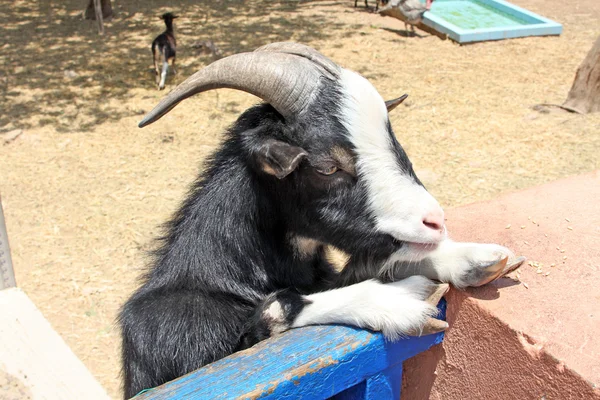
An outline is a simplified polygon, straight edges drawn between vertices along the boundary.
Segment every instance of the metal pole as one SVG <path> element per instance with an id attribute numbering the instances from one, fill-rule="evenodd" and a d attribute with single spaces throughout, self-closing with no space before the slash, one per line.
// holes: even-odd
<path id="1" fill-rule="evenodd" d="M 4 216 L 2 208 L 1 197 L 0 198 L 0 290 L 16 286 L 16 284 L 8 240 L 8 236 L 6 228 Z"/>

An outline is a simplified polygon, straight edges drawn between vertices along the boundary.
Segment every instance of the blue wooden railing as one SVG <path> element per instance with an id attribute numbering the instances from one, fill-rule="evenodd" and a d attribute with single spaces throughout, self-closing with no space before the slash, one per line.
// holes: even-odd
<path id="1" fill-rule="evenodd" d="M 345 326 L 316 326 L 291 330 L 281 335 L 262 342 L 247 350 L 239 352 L 161 386 L 138 394 L 134 400 L 195 399 L 319 399 L 331 398 L 347 400 L 375 400 L 400 399 L 402 376 L 402 365 L 404 361 L 443 341 L 443 333 L 403 339 L 393 343 L 385 341 L 381 334 Z M 445 318 L 446 303 L 443 299 L 439 304 L 441 318 Z"/>

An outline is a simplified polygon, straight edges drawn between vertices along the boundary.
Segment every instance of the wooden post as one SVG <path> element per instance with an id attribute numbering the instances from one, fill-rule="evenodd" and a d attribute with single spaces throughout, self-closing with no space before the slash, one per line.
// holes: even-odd
<path id="1" fill-rule="evenodd" d="M 16 285 L 10 252 L 7 233 L 4 216 L 1 203 L 1 196 L 0 199 L 0 290 L 16 286 Z"/>
<path id="2" fill-rule="evenodd" d="M 574 81 L 567 98 L 562 107 L 567 110 L 583 114 L 600 111 L 600 35 L 578 69 Z"/>

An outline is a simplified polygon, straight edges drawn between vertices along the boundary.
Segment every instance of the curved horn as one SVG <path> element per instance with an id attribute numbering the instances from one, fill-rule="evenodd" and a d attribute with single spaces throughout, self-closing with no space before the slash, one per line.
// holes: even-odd
<path id="1" fill-rule="evenodd" d="M 404 95 L 392 100 L 385 101 L 385 103 L 388 113 L 390 112 L 403 102 L 408 96 L 408 94 L 404 94 Z"/>
<path id="2" fill-rule="evenodd" d="M 330 69 L 323 66 L 324 62 L 315 62 L 303 55 L 287 52 L 273 52 L 268 46 L 266 50 L 233 55 L 210 64 L 187 79 L 172 91 L 138 124 L 140 128 L 158 120 L 183 100 L 195 94 L 212 89 L 223 88 L 230 88 L 244 91 L 259 97 L 269 103 L 282 115 L 286 118 L 296 115 L 304 109 L 312 100 L 313 94 L 319 85 L 319 81 L 322 76 L 333 78 L 332 74 L 327 73 Z"/>
<path id="3" fill-rule="evenodd" d="M 328 72 L 332 78 L 339 78 L 341 69 L 337 64 L 316 50 L 308 46 L 294 42 L 277 42 L 275 43 L 268 44 L 256 49 L 255 52 L 263 51 L 283 53 L 286 53 L 304 57 L 317 64 Z"/>

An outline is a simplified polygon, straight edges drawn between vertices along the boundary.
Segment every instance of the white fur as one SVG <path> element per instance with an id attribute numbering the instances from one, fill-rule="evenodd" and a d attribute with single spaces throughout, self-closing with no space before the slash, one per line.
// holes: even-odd
<path id="1" fill-rule="evenodd" d="M 285 321 L 285 314 L 283 309 L 281 305 L 278 301 L 275 301 L 265 310 L 263 315 L 269 323 L 271 333 L 276 334 L 280 333 L 286 330 Z"/>
<path id="2" fill-rule="evenodd" d="M 416 246 L 411 243 L 407 243 L 397 251 L 392 254 L 384 263 L 382 267 L 382 272 L 387 269 L 393 267 L 393 264 L 399 262 L 407 262 L 412 263 L 420 261 L 426 258 L 434 251 L 439 247 L 439 243 L 433 243 L 429 245 L 420 245 Z"/>
<path id="3" fill-rule="evenodd" d="M 278 301 L 274 301 L 264 312 L 265 316 L 269 319 L 277 321 L 283 321 L 284 319 L 284 313 L 283 309 Z"/>
<path id="4" fill-rule="evenodd" d="M 380 274 L 391 273 L 397 262 L 408 262 L 408 272 L 425 275 L 429 278 L 450 283 L 459 288 L 464 288 L 477 283 L 468 281 L 472 269 L 485 268 L 494 264 L 504 257 L 514 258 L 514 254 L 507 248 L 496 244 L 462 243 L 446 239 L 428 252 L 423 254 L 418 258 L 400 251 L 391 256 L 384 265 Z M 424 259 L 428 261 L 426 270 L 419 262 Z"/>
<path id="5" fill-rule="evenodd" d="M 161 79 L 159 85 L 160 89 L 164 88 L 167 75 L 168 69 L 169 66 L 167 61 L 163 61 L 163 63 L 161 75 Z"/>
<path id="6" fill-rule="evenodd" d="M 357 169 L 360 179 L 364 179 L 368 188 L 369 206 L 376 219 L 378 229 L 402 241 L 421 243 L 433 243 L 442 239 L 444 234 L 426 227 L 423 223 L 425 216 L 432 212 L 443 213 L 437 201 L 420 185 L 400 169 L 392 149 L 391 139 L 387 130 L 388 113 L 383 100 L 376 90 L 366 79 L 351 71 L 342 70 L 341 81 L 344 91 L 341 120 L 350 134 L 349 138 L 354 145 L 357 153 Z"/>
<path id="7" fill-rule="evenodd" d="M 481 268 L 494 263 L 506 256 L 510 258 L 514 258 L 514 254 L 508 249 L 502 246 L 494 244 L 462 243 L 445 240 L 428 256 L 433 262 L 439 280 L 451 283 L 458 287 L 463 288 L 469 286 L 473 282 L 468 282 L 464 279 L 468 274 L 469 268 Z"/>
<path id="8" fill-rule="evenodd" d="M 385 284 L 379 282 L 375 280 L 369 280 L 350 286 L 305 296 L 311 303 L 305 306 L 293 323 L 292 327 L 299 327 L 309 325 L 339 323 L 360 327 L 382 332 L 387 339 L 394 339 L 412 332 L 421 330 L 428 318 L 436 314 L 438 310 L 424 301 L 432 291 L 433 282 L 423 276 L 413 276 L 401 281 Z"/>

